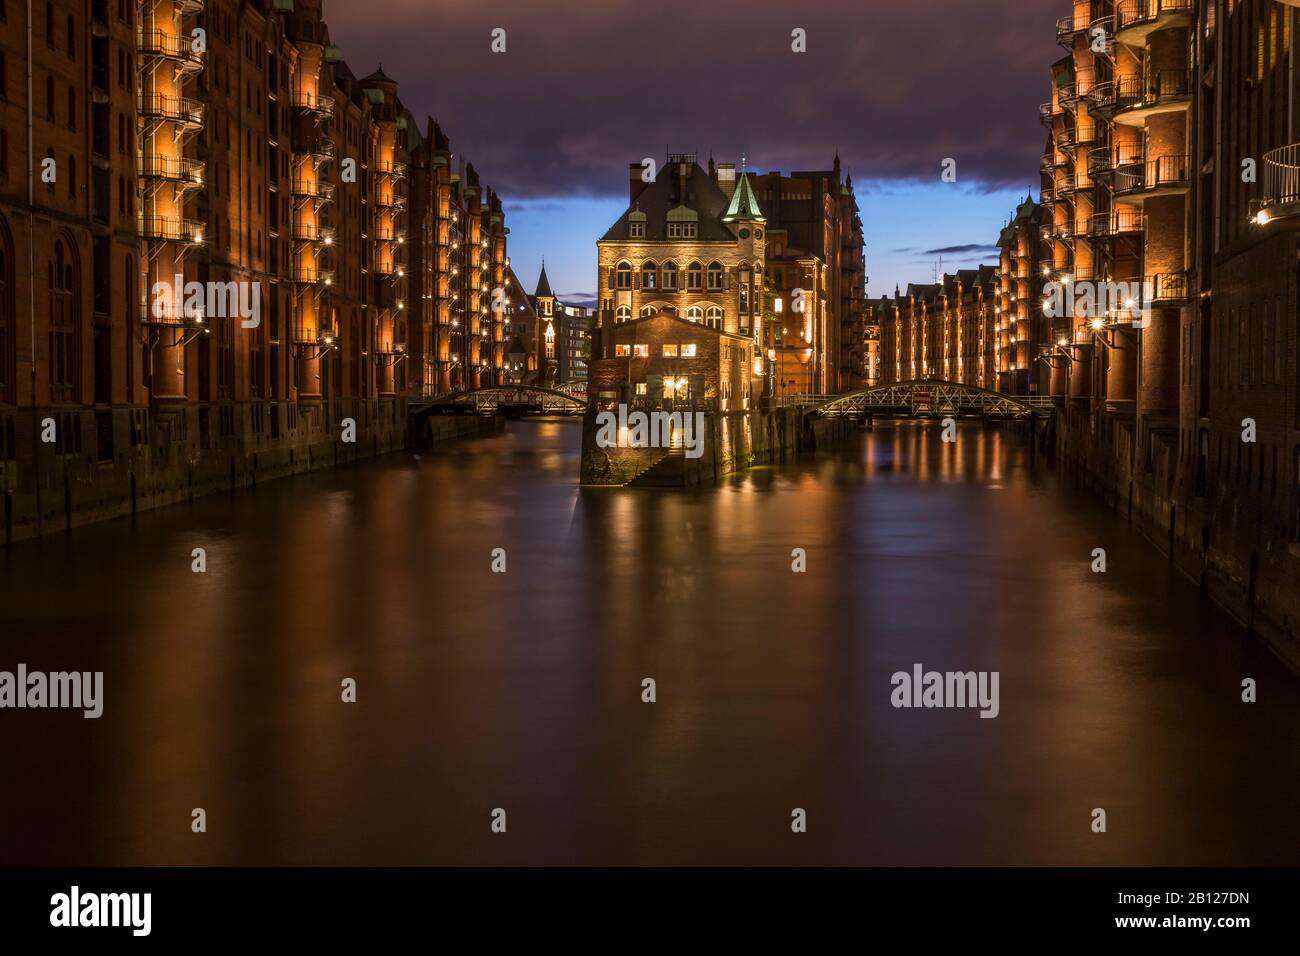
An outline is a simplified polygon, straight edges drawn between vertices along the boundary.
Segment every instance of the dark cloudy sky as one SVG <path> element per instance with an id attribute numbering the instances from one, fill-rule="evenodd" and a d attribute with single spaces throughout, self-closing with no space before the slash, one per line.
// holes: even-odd
<path id="1" fill-rule="evenodd" d="M 1048 64 L 1065 53 L 1054 44 L 1054 21 L 1067 11 L 1065 0 L 809 0 L 802 4 L 764 0 L 656 0 L 325 0 L 332 39 L 359 76 L 381 62 L 414 115 L 439 118 L 458 153 L 463 153 L 506 201 L 513 263 L 525 284 L 532 284 L 541 256 L 559 293 L 590 293 L 595 283 L 595 240 L 625 207 L 627 162 L 664 155 L 665 147 L 738 162 L 742 152 L 753 169 L 826 169 L 836 149 L 858 188 L 868 242 L 869 295 L 891 291 L 895 282 L 929 281 L 939 255 L 946 269 L 992 259 L 988 247 L 1016 199 L 1035 183 L 1045 136 L 1035 108 L 1048 94 Z M 957 159 L 957 185 L 939 182 L 944 157 Z M 791 30 L 806 30 L 807 53 L 791 52 Z M 491 32 L 506 29 L 506 53 L 491 53 Z"/>

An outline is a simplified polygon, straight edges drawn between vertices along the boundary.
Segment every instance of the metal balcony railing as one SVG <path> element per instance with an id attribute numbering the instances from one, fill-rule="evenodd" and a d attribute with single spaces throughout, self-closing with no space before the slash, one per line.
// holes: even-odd
<path id="1" fill-rule="evenodd" d="M 1144 217 L 1140 210 L 1121 209 L 1108 213 L 1095 214 L 1088 219 L 1088 236 L 1098 238 L 1141 232 L 1144 227 Z"/>
<path id="2" fill-rule="evenodd" d="M 311 264 L 299 264 L 294 271 L 294 278 L 296 282 L 308 284 L 332 285 L 335 274 L 333 270 L 323 269 Z"/>
<path id="3" fill-rule="evenodd" d="M 149 239 L 168 241 L 203 242 L 204 225 L 201 221 L 174 217 L 145 215 L 140 218 L 139 227 L 142 236 Z"/>
<path id="4" fill-rule="evenodd" d="M 188 127 L 197 128 L 203 125 L 205 117 L 205 103 L 188 97 L 141 91 L 138 98 L 138 109 L 141 116 L 148 118 L 176 122 Z"/>
<path id="5" fill-rule="evenodd" d="M 1116 31 L 1120 31 L 1154 22 L 1164 15 L 1190 14 L 1193 0 L 1120 0 L 1116 5 L 1115 22 Z"/>
<path id="6" fill-rule="evenodd" d="M 333 116 L 335 108 L 335 102 L 332 96 L 301 90 L 297 90 L 293 92 L 292 105 L 296 109 L 321 115 L 323 117 Z"/>
<path id="7" fill-rule="evenodd" d="M 1187 184 L 1190 178 L 1189 166 L 1191 157 L 1185 155 L 1167 155 L 1115 167 L 1114 188 L 1116 194 L 1121 195 L 1154 190 L 1159 188 Z"/>
<path id="8" fill-rule="evenodd" d="M 1115 82 L 1115 94 L 1111 107 L 1117 111 L 1142 109 L 1176 100 L 1190 98 L 1192 87 L 1192 72 L 1187 69 L 1158 70 L 1155 74 L 1144 76 L 1133 75 L 1121 77 Z"/>
<path id="9" fill-rule="evenodd" d="M 1089 30 L 1092 21 L 1088 15 L 1072 14 L 1058 19 L 1056 26 L 1056 34 L 1057 42 L 1068 47 L 1072 47 L 1075 34 Z"/>
<path id="10" fill-rule="evenodd" d="M 202 161 L 183 157 L 167 156 L 159 154 L 143 154 L 140 159 L 140 174 L 146 178 L 159 179 L 194 186 L 201 186 L 204 178 L 205 165 Z"/>
<path id="11" fill-rule="evenodd" d="M 378 162 L 374 164 L 374 169 L 377 175 L 383 176 L 404 177 L 407 171 L 407 164 L 402 162 L 390 161 Z"/>
<path id="12" fill-rule="evenodd" d="M 295 241 L 320 242 L 333 243 L 336 234 L 334 227 L 322 225 L 315 223 L 295 223 L 292 229 L 292 235 Z"/>
<path id="13" fill-rule="evenodd" d="M 1188 297 L 1189 280 L 1186 272 L 1175 272 L 1149 275 L 1144 278 L 1144 294 L 1149 296 L 1149 301 L 1154 303 L 1161 302 L 1182 301 Z"/>
<path id="14" fill-rule="evenodd" d="M 1294 143 L 1263 153 L 1263 195 L 1260 204 L 1261 209 L 1266 210 L 1272 209 L 1300 201 L 1300 143 Z"/>
<path id="15" fill-rule="evenodd" d="M 178 0 L 177 5 L 182 16 L 197 15 L 205 10 L 206 0 Z"/>
<path id="16" fill-rule="evenodd" d="M 191 329 L 204 327 L 206 320 L 203 307 L 197 303 L 187 307 L 183 304 L 151 302 L 144 309 L 142 320 L 144 325 Z"/>
<path id="17" fill-rule="evenodd" d="M 325 201 L 332 201 L 335 195 L 335 187 L 332 183 L 318 179 L 314 180 L 294 179 L 292 189 L 293 195 Z"/>
<path id="18" fill-rule="evenodd" d="M 184 71 L 202 70 L 204 53 L 197 49 L 191 36 L 166 32 L 161 30 L 153 29 L 137 31 L 137 51 L 142 55 L 150 57 L 160 57 L 174 62 Z"/>

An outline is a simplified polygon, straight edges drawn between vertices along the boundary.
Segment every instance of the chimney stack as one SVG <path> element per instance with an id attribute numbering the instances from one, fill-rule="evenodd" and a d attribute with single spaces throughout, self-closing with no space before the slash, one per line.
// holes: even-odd
<path id="1" fill-rule="evenodd" d="M 629 205 L 636 201 L 641 192 L 645 189 L 647 183 L 643 181 L 642 177 L 645 167 L 640 163 L 629 163 Z"/>
<path id="2" fill-rule="evenodd" d="M 736 188 L 736 176 L 734 163 L 720 163 L 717 167 L 717 183 L 719 187 L 726 196 L 730 200 Z"/>

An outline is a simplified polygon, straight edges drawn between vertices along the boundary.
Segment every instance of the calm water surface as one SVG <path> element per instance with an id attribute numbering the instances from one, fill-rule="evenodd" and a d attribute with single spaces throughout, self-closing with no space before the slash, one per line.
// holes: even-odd
<path id="1" fill-rule="evenodd" d="M 1171 864 L 1300 863 L 1300 681 L 1212 606 L 1118 518 L 1057 477 L 1017 439 L 974 426 L 945 446 L 932 426 L 883 425 L 848 450 L 797 464 L 755 470 L 721 488 L 689 493 L 576 488 L 579 431 L 575 422 L 530 422 L 430 453 L 283 481 L 0 550 L 0 668 L 104 670 L 105 716 L 94 722 L 76 712 L 0 710 L 0 863 L 132 864 L 925 863 Z M 920 662 L 929 670 L 999 670 L 1001 715 L 890 707 L 890 675 Z M 1258 680 L 1259 704 L 1240 703 L 1240 680 Z M 1090 573 L 1092 548 L 1107 548 L 1109 573 Z M 808 810 L 808 833 L 789 832 L 793 807 Z M 1091 808 L 1107 809 L 1108 833 L 1090 832 Z M 507 549 L 507 574 L 490 573 L 491 549 Z M 207 810 L 208 833 L 190 833 L 192 808 Z M 192 548 L 207 549 L 207 574 L 190 572 Z M 490 812 L 506 808 L 508 833 L 490 833 Z M 339 701 L 343 678 L 357 679 L 358 703 Z M 657 680 L 657 704 L 640 702 L 642 678 Z M 790 573 L 794 547 L 807 550 L 808 573 Z"/>

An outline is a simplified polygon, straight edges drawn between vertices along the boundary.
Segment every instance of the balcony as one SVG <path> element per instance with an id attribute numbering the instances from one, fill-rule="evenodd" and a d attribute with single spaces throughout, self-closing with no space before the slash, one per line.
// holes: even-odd
<path id="1" fill-rule="evenodd" d="M 1088 238 L 1105 238 L 1129 234 L 1141 233 L 1144 227 L 1144 217 L 1140 210 L 1121 209 L 1112 212 L 1095 214 L 1088 219 L 1087 230 Z"/>
<path id="2" fill-rule="evenodd" d="M 205 117 L 205 103 L 188 97 L 157 93 L 141 92 L 138 98 L 138 108 L 141 116 L 148 119 L 177 123 L 186 128 L 197 129 L 202 127 Z"/>
<path id="3" fill-rule="evenodd" d="M 1114 190 L 1116 196 L 1125 196 L 1137 202 L 1156 196 L 1185 192 L 1190 186 L 1190 157 L 1186 155 L 1168 155 L 1146 160 L 1139 158 L 1137 162 L 1123 165 L 1115 165 Z"/>
<path id="4" fill-rule="evenodd" d="M 162 216 L 143 216 L 140 220 L 140 233 L 144 238 L 162 241 L 176 241 L 196 243 L 203 243 L 204 225 L 202 221 Z"/>
<path id="5" fill-rule="evenodd" d="M 1050 128 L 1054 116 L 1061 115 L 1061 110 L 1052 102 L 1047 102 L 1040 105 L 1039 110 L 1039 121 Z"/>
<path id="6" fill-rule="evenodd" d="M 1115 8 L 1115 34 L 1118 41 L 1130 46 L 1143 46 L 1149 34 L 1157 30 L 1172 28 L 1186 28 L 1191 24 L 1192 0 L 1119 0 Z"/>
<path id="7" fill-rule="evenodd" d="M 335 274 L 332 270 L 322 269 L 313 264 L 301 263 L 294 269 L 294 281 L 299 283 L 329 286 L 333 284 Z"/>
<path id="8" fill-rule="evenodd" d="M 1059 19 L 1056 24 L 1056 38 L 1058 43 L 1072 50 L 1076 35 L 1088 31 L 1091 26 L 1091 20 L 1089 16 L 1078 14 L 1072 14 Z"/>
<path id="9" fill-rule="evenodd" d="M 1114 122 L 1127 125 L 1142 126 L 1149 116 L 1186 108 L 1191 101 L 1193 79 L 1189 69 L 1159 70 L 1153 75 L 1143 77 L 1134 75 L 1122 77 L 1115 82 L 1115 96 L 1112 108 Z"/>
<path id="10" fill-rule="evenodd" d="M 206 4 L 205 0 L 178 0 L 177 6 L 181 15 L 186 16 L 200 14 L 205 8 Z"/>
<path id="11" fill-rule="evenodd" d="M 1120 167 L 1142 162 L 1143 148 L 1141 144 L 1119 144 L 1095 148 L 1089 153 L 1088 164 L 1089 173 L 1094 176 L 1101 176 L 1112 172 Z"/>
<path id="12" fill-rule="evenodd" d="M 319 122 L 329 119 L 334 115 L 335 103 L 332 96 L 300 90 L 296 90 L 293 95 L 292 104 L 294 109 L 311 115 Z"/>
<path id="13" fill-rule="evenodd" d="M 206 321 L 203 306 L 198 303 L 188 306 L 181 304 L 150 301 L 142 317 L 142 323 L 147 326 L 192 330 L 204 328 Z"/>
<path id="14" fill-rule="evenodd" d="M 1143 293 L 1150 304 L 1170 304 L 1187 300 L 1189 295 L 1189 280 L 1186 272 L 1169 273 L 1149 275 L 1144 278 Z"/>
<path id="15" fill-rule="evenodd" d="M 333 244 L 335 237 L 335 229 L 330 226 L 326 226 L 315 223 L 295 223 L 292 229 L 292 236 L 295 241 L 304 242 L 322 242 L 326 244 Z"/>
<path id="16" fill-rule="evenodd" d="M 375 199 L 375 206 L 380 209 L 389 209 L 399 211 L 406 209 L 406 198 L 395 194 L 390 194 L 386 196 L 381 195 Z"/>
<path id="17" fill-rule="evenodd" d="M 374 170 L 377 175 L 381 177 L 386 177 L 401 178 L 406 176 L 407 170 L 407 164 L 401 162 L 391 161 L 379 162 L 374 164 Z"/>
<path id="18" fill-rule="evenodd" d="M 311 180 L 295 179 L 292 186 L 293 196 L 326 202 L 333 201 L 335 194 L 335 185 L 320 179 Z"/>
<path id="19" fill-rule="evenodd" d="M 171 62 L 183 73 L 191 73 L 201 71 L 203 67 L 204 55 L 200 50 L 196 50 L 192 38 L 188 35 L 181 35 L 158 30 L 142 30 L 137 33 L 137 50 L 142 56 L 162 59 Z"/>
<path id="20" fill-rule="evenodd" d="M 1294 143 L 1263 153 L 1263 194 L 1257 205 L 1258 211 L 1254 220 L 1260 225 L 1265 225 L 1276 219 L 1300 215 L 1300 143 Z"/>
<path id="21" fill-rule="evenodd" d="M 197 188 L 203 185 L 205 165 L 202 161 L 183 157 L 166 156 L 159 154 L 144 154 L 140 160 L 140 174 L 147 179 L 161 180 L 179 185 L 186 188 Z"/>

